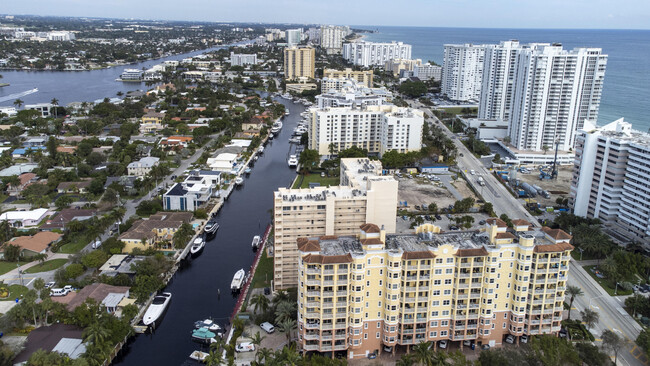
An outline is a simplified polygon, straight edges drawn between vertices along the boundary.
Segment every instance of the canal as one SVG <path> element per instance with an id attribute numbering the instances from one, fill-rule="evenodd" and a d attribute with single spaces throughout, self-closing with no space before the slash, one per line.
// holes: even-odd
<path id="1" fill-rule="evenodd" d="M 230 291 L 230 283 L 235 272 L 242 268 L 248 271 L 254 259 L 251 243 L 253 236 L 262 234 L 272 218 L 273 197 L 272 192 L 279 187 L 290 185 L 295 176 L 295 170 L 288 167 L 287 162 L 289 151 L 295 147 L 287 142 L 299 120 L 304 106 L 281 99 L 280 101 L 289 109 L 290 115 L 285 117 L 283 129 L 275 139 L 270 141 L 242 187 L 234 191 L 216 217 L 220 227 L 215 238 L 207 243 L 202 254 L 184 264 L 176 273 L 164 291 L 173 293 L 172 300 L 162 321 L 153 333 L 137 335 L 114 361 L 113 365 L 180 365 L 186 360 L 192 351 L 202 348 L 199 344 L 192 341 L 190 337 L 194 321 L 210 317 L 222 323 L 231 315 L 236 302 Z"/>

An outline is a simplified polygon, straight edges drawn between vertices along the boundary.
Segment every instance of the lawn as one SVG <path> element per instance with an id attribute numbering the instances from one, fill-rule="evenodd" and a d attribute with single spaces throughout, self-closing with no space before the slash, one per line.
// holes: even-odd
<path id="1" fill-rule="evenodd" d="M 251 288 L 259 288 L 270 287 L 273 279 L 273 258 L 268 257 L 266 251 L 261 255 L 261 256 L 253 278 L 251 284 Z"/>
<path id="2" fill-rule="evenodd" d="M 292 188 L 309 188 L 309 183 L 320 183 L 321 186 L 335 186 L 339 185 L 340 181 L 340 177 L 322 177 L 318 174 L 313 174 L 305 175 L 301 182 L 301 177 L 297 178 Z"/>
<path id="3" fill-rule="evenodd" d="M 42 264 L 38 264 L 29 268 L 24 272 L 28 273 L 38 273 L 42 272 L 51 271 L 63 266 L 68 260 L 64 258 L 59 259 L 55 259 L 43 262 Z"/>
<path id="4" fill-rule="evenodd" d="M 25 294 L 28 290 L 29 289 L 25 286 L 24 286 L 16 284 L 8 286 L 9 291 L 9 295 L 8 297 L 4 299 L 0 299 L 0 301 L 15 301 L 16 298 L 19 298 Z"/>
<path id="5" fill-rule="evenodd" d="M 468 107 L 452 107 L 450 108 L 439 108 L 440 111 L 443 111 L 449 114 L 456 115 L 461 115 L 463 114 L 462 110 Z M 471 110 L 470 115 L 476 115 L 478 112 L 478 108 L 474 107 L 475 108 L 468 108 Z"/>
<path id="6" fill-rule="evenodd" d="M 590 270 L 594 269 L 598 266 L 592 265 L 583 266 L 583 267 L 587 273 L 599 283 L 607 292 L 610 296 L 618 296 L 629 295 L 634 292 L 630 290 L 626 290 L 619 285 L 615 295 L 615 284 L 610 282 L 607 278 L 603 279 L 597 277 L 595 273 Z"/>
<path id="7" fill-rule="evenodd" d="M 16 268 L 17 268 L 17 264 L 21 266 L 29 262 L 18 262 L 20 263 L 14 262 L 0 261 L 0 275 L 4 274 Z"/>

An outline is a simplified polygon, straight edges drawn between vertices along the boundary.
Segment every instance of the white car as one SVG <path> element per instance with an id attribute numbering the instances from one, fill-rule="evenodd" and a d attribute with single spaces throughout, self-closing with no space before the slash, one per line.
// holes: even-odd
<path id="1" fill-rule="evenodd" d="M 266 332 L 270 334 L 274 332 L 274 327 L 271 323 L 267 322 L 263 322 L 265 323 L 260 324 L 260 328 L 264 330 Z"/>
<path id="2" fill-rule="evenodd" d="M 525 344 L 526 343 L 528 342 L 528 337 L 527 335 L 524 335 L 520 336 L 520 342 Z"/>
<path id="3" fill-rule="evenodd" d="M 475 170 L 470 170 L 470 174 L 473 175 L 475 175 L 475 173 L 476 175 Z"/>
<path id="4" fill-rule="evenodd" d="M 250 342 L 244 342 L 237 345 L 235 350 L 238 352 L 251 352 L 255 350 L 254 344 Z"/>
<path id="5" fill-rule="evenodd" d="M 46 282 L 45 287 L 47 289 L 49 289 L 56 285 L 56 282 L 52 281 L 47 283 Z"/>
<path id="6" fill-rule="evenodd" d="M 447 340 L 441 340 L 439 343 L 439 347 L 442 349 L 446 349 L 447 347 Z"/>
<path id="7" fill-rule="evenodd" d="M 507 343 L 512 344 L 513 344 L 515 339 L 513 335 L 508 335 L 505 340 Z"/>

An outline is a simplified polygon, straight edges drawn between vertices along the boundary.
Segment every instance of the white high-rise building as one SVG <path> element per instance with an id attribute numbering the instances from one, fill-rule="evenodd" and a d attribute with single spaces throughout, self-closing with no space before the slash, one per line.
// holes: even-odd
<path id="1" fill-rule="evenodd" d="M 320 155 L 330 155 L 332 147 L 335 153 L 353 146 L 368 150 L 368 152 L 383 155 L 386 151 L 395 150 L 401 153 L 421 150 L 422 144 L 422 129 L 424 120 L 423 111 L 391 105 L 375 105 L 359 108 L 311 108 L 309 128 L 309 149 L 317 150 Z"/>
<path id="2" fill-rule="evenodd" d="M 478 114 L 478 119 L 488 119 L 508 121 L 511 108 L 518 53 L 523 49 L 517 40 L 501 42 L 499 45 L 485 45 L 484 60 Z"/>
<path id="3" fill-rule="evenodd" d="M 572 180 L 570 204 L 575 215 L 600 219 L 604 225 L 630 239 L 644 242 L 650 244 L 650 187 L 647 183 L 650 179 L 650 134 L 632 130 L 631 125 L 621 119 L 599 128 L 589 121 L 585 122 L 584 128 L 577 133 L 575 150 L 576 154 Z"/>
<path id="4" fill-rule="evenodd" d="M 438 65 L 428 64 L 430 63 L 424 63 L 426 64 L 418 65 L 414 66 L 413 71 L 413 76 L 418 78 L 423 81 L 427 81 L 432 79 L 435 81 L 441 81 L 442 67 Z"/>
<path id="5" fill-rule="evenodd" d="M 517 53 L 516 71 L 512 93 L 512 105 L 510 109 L 508 134 L 512 144 L 516 149 L 541 151 L 559 144 L 559 149 L 565 151 L 573 147 L 577 130 L 582 129 L 585 120 L 597 120 L 607 59 L 600 48 L 576 48 L 570 51 L 563 50 L 561 45 L 531 44 Z"/>
<path id="6" fill-rule="evenodd" d="M 349 26 L 339 26 L 327 25 L 321 27 L 320 34 L 320 43 L 321 47 L 325 49 L 328 54 L 340 54 L 342 50 L 342 45 L 345 37 L 351 33 Z"/>
<path id="7" fill-rule="evenodd" d="M 302 39 L 302 29 L 290 29 L 285 31 L 287 43 L 288 47 L 291 47 L 299 45 Z"/>
<path id="8" fill-rule="evenodd" d="M 343 43 L 343 58 L 353 64 L 366 67 L 377 66 L 383 66 L 386 61 L 397 59 L 411 59 L 411 45 L 400 42 L 380 43 L 357 41 L 359 42 Z"/>
<path id="9" fill-rule="evenodd" d="M 231 52 L 230 57 L 230 62 L 231 66 L 238 66 L 253 65 L 257 64 L 257 54 L 236 54 L 233 52 Z"/>
<path id="10" fill-rule="evenodd" d="M 369 88 L 353 79 L 330 79 L 324 78 L 321 85 L 337 85 L 333 88 L 326 88 L 322 87 L 322 94 L 316 96 L 316 105 L 321 109 L 329 107 L 346 107 L 350 108 L 354 107 L 359 108 L 370 105 L 381 105 L 385 104 L 392 99 L 392 93 L 385 88 Z"/>
<path id="11" fill-rule="evenodd" d="M 482 75 L 483 71 L 483 62 L 485 50 L 485 45 L 462 44 L 444 44 L 444 60 L 443 64 L 441 88 L 442 94 L 455 101 L 467 101 L 478 100 L 480 95 Z"/>

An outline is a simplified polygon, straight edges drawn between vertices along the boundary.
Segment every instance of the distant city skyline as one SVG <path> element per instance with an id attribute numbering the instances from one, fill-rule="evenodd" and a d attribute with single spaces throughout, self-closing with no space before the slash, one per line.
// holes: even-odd
<path id="1" fill-rule="evenodd" d="M 190 21 L 319 24 L 344 24 L 366 26 L 469 27 L 478 28 L 540 28 L 593 29 L 650 29 L 650 3 L 645 0 L 614 1 L 610 0 L 548 0 L 544 1 L 522 0 L 494 0 L 490 1 L 470 0 L 409 0 L 398 3 L 386 2 L 384 7 L 380 1 L 364 0 L 351 1 L 333 0 L 325 2 L 310 0 L 277 0 L 273 2 L 257 0 L 241 0 L 236 3 L 227 1 L 187 0 L 180 3 L 167 0 L 140 0 L 136 1 L 116 0 L 61 0 L 54 3 L 48 0 L 24 0 L 19 2 L 8 2 L 3 5 L 2 14 L 116 18 L 133 19 Z"/>

